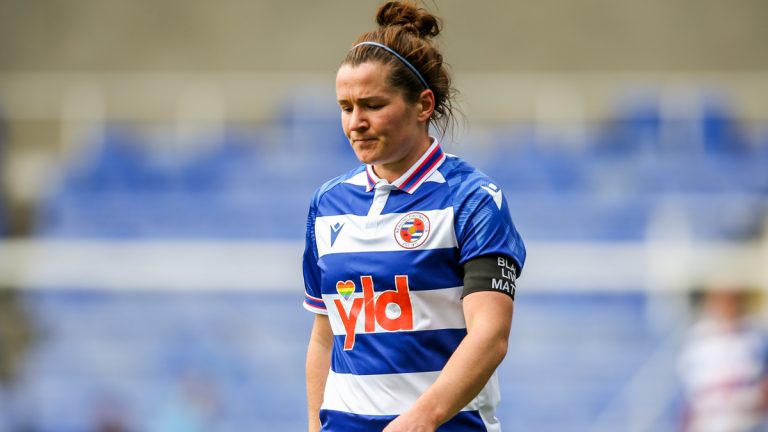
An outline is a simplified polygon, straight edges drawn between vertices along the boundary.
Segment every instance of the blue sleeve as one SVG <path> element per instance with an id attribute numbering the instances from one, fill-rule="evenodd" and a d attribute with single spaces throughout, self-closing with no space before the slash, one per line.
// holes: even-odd
<path id="1" fill-rule="evenodd" d="M 466 182 L 462 187 L 463 191 L 456 195 L 458 201 L 455 206 L 456 212 L 456 231 L 460 252 L 460 263 L 463 264 L 474 258 L 486 255 L 501 255 L 512 259 L 517 268 L 517 274 L 520 275 L 526 259 L 526 250 L 522 239 L 512 221 L 507 202 L 501 190 L 492 182 L 486 178 L 480 177 Z"/>
<path id="2" fill-rule="evenodd" d="M 317 211 L 318 193 L 316 193 L 310 205 L 307 219 L 305 248 L 303 256 L 303 271 L 305 290 L 304 302 L 303 304 L 304 308 L 312 312 L 322 314 L 327 314 L 327 309 L 322 299 L 320 270 L 318 264 L 319 257 L 316 244 L 315 233 L 315 220 Z"/>

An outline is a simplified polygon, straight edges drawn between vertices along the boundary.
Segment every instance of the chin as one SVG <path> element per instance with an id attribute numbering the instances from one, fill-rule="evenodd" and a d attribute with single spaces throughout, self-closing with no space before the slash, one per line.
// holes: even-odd
<path id="1" fill-rule="evenodd" d="M 356 150 L 355 151 L 355 155 L 360 162 L 366 164 L 376 164 L 377 160 L 376 156 L 371 154 L 368 152 L 360 152 Z"/>

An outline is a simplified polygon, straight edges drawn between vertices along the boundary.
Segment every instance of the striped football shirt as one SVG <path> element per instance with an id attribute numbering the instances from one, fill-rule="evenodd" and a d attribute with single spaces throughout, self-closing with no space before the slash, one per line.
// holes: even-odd
<path id="1" fill-rule="evenodd" d="M 323 185 L 315 192 L 309 211 L 303 267 L 305 283 L 304 307 L 312 312 L 328 315 L 334 337 L 329 373 L 320 414 L 324 431 L 380 431 L 396 416 L 406 411 L 433 382 L 466 334 L 461 298 L 463 287 L 463 263 L 483 255 L 501 255 L 511 259 L 519 274 L 525 260 L 525 247 L 511 220 L 506 201 L 498 187 L 486 176 L 457 157 L 446 154 L 434 141 L 424 155 L 398 179 L 391 183 L 377 177 L 371 166 L 364 165 Z M 480 394 L 458 414 L 442 426 L 440 431 L 500 431 L 494 412 L 500 396 L 495 373 Z"/>

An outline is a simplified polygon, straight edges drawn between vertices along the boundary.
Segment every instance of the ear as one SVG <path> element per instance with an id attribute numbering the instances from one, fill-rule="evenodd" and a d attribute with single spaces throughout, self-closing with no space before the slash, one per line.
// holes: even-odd
<path id="1" fill-rule="evenodd" d="M 419 122 L 427 123 L 431 117 L 434 111 L 435 107 L 435 99 L 434 94 L 431 89 L 426 89 L 420 94 L 418 102 L 418 112 L 417 117 Z"/>

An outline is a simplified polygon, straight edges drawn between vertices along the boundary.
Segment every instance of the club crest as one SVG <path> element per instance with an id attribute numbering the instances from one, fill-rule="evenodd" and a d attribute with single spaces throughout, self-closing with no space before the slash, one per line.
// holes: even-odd
<path id="1" fill-rule="evenodd" d="M 417 248 L 426 242 L 430 232 L 430 222 L 425 214 L 417 212 L 413 212 L 405 215 L 396 225 L 394 235 L 395 239 L 400 246 L 407 249 Z"/>

